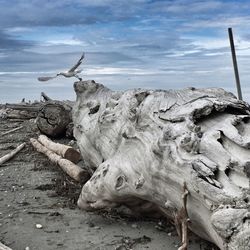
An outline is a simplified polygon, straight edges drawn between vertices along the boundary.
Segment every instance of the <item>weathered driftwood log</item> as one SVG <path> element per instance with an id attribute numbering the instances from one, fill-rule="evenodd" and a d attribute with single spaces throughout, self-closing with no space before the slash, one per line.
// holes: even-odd
<path id="1" fill-rule="evenodd" d="M 38 116 L 36 122 L 39 129 L 42 133 L 52 137 L 57 137 L 65 134 L 67 126 L 72 120 L 71 115 L 71 111 L 72 107 L 66 103 L 57 101 L 52 101 L 54 102 L 47 102 L 43 105 L 38 114 Z"/>
<path id="2" fill-rule="evenodd" d="M 33 138 L 31 138 L 30 141 L 31 143 L 37 151 L 44 154 L 48 157 L 50 161 L 56 164 L 67 174 L 72 178 L 77 181 L 81 183 L 85 183 L 90 177 L 89 173 L 85 170 L 81 168 L 75 164 L 68 160 L 63 158 L 55 153 L 44 146 L 37 140 Z"/>
<path id="3" fill-rule="evenodd" d="M 40 135 L 37 140 L 47 148 L 52 151 L 66 159 L 71 161 L 76 164 L 77 163 L 79 162 L 81 158 L 81 154 L 76 150 L 70 146 L 65 145 L 51 141 L 48 137 L 44 135 Z"/>
<path id="4" fill-rule="evenodd" d="M 4 104 L 0 104 L 0 108 L 3 109 L 8 109 L 24 111 L 31 112 L 36 112 L 34 113 L 38 112 L 41 106 L 41 103 L 40 102 L 37 102 L 33 103 L 29 103 L 31 104 L 27 103 L 23 104 L 24 103 L 14 104 L 10 104 L 8 103 Z"/>
<path id="5" fill-rule="evenodd" d="M 13 119 L 28 120 L 34 118 L 37 116 L 38 112 L 34 111 L 20 110 L 10 109 L 8 108 L 4 110 L 4 114 L 3 111 L 0 117 L 1 118 L 15 120 Z"/>
<path id="6" fill-rule="evenodd" d="M 0 242 L 0 250 L 12 250 L 12 249 L 8 247 Z"/>
<path id="7" fill-rule="evenodd" d="M 26 143 L 23 143 L 21 144 L 9 153 L 4 156 L 0 158 L 0 166 L 9 160 L 13 157 L 20 151 L 23 149 Z"/>
<path id="8" fill-rule="evenodd" d="M 78 203 L 80 207 L 89 210 L 105 208 L 124 204 L 131 208 L 143 211 L 156 206 L 164 214 L 176 222 L 177 227 L 183 225 L 183 219 L 187 221 L 187 214 L 190 221 L 187 227 L 200 236 L 214 243 L 222 249 L 250 249 L 250 190 L 249 186 L 250 168 L 250 118 L 249 105 L 242 101 L 237 100 L 232 94 L 218 88 L 204 89 L 197 89 L 191 88 L 177 91 L 149 90 L 136 89 L 123 92 L 114 92 L 100 84 L 89 81 L 74 84 L 77 100 L 73 110 L 74 134 L 83 157 L 87 164 L 97 169 L 90 180 L 83 187 Z M 186 216 L 183 216 L 183 187 L 185 182 L 188 193 L 186 200 Z"/>
<path id="9" fill-rule="evenodd" d="M 17 127 L 2 133 L 0 136 L 3 136 L 14 132 L 19 130 L 23 128 L 23 126 L 18 126 L 20 127 Z"/>
<path id="10" fill-rule="evenodd" d="M 0 104 L 0 118 L 9 119 L 22 119 L 20 120 L 36 118 L 38 113 L 41 106 L 42 105 L 38 102 L 29 104 L 28 103 L 24 104 L 23 103 L 17 104 Z"/>

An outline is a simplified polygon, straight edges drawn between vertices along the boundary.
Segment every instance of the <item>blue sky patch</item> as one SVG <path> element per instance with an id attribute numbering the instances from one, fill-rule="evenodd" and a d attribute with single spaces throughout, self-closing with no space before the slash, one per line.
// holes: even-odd
<path id="1" fill-rule="evenodd" d="M 250 1 L 222 1 L 212 0 L 204 1 L 182 0 L 162 1 L 136 0 L 43 0 L 15 0 L 11 1 L 0 0 L 0 103 L 20 101 L 24 97 L 32 100 L 40 98 L 40 92 L 44 91 L 53 98 L 74 100 L 75 96 L 72 86 L 72 79 L 57 78 L 45 84 L 37 81 L 38 76 L 52 75 L 73 65 L 84 51 L 86 55 L 83 65 L 82 79 L 95 79 L 113 90 L 122 90 L 132 88 L 160 88 L 164 89 L 190 87 L 222 87 L 231 92 L 236 93 L 227 29 L 229 27 L 233 28 L 244 100 L 250 101 L 250 89 L 247 84 L 250 79 L 249 65 L 250 61 Z"/>

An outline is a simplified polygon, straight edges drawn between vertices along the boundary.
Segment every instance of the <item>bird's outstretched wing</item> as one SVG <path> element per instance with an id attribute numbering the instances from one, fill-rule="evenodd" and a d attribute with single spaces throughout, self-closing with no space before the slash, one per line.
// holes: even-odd
<path id="1" fill-rule="evenodd" d="M 40 81 L 46 81 L 56 78 L 57 76 L 48 77 L 44 76 L 46 77 L 38 77 L 37 79 Z"/>
<path id="2" fill-rule="evenodd" d="M 82 62 L 82 61 L 84 58 L 85 54 L 83 53 L 81 57 L 75 65 L 70 69 L 69 70 L 68 72 L 73 72 L 79 67 Z"/>

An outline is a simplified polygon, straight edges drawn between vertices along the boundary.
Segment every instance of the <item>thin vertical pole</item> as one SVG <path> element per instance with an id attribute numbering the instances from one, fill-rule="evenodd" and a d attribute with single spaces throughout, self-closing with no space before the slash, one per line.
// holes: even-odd
<path id="1" fill-rule="evenodd" d="M 232 28 L 228 28 L 228 31 L 230 43 L 232 56 L 233 63 L 235 76 L 236 83 L 238 95 L 238 99 L 241 100 L 242 100 L 242 95 L 240 81 L 238 69 L 236 56 L 234 42 Z"/>

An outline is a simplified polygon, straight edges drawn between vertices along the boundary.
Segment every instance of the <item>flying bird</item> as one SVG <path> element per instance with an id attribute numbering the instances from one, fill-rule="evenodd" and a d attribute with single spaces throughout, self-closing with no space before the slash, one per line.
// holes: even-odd
<path id="1" fill-rule="evenodd" d="M 39 82 L 40 81 L 47 81 L 55 78 L 60 75 L 61 75 L 68 78 L 72 77 L 76 77 L 77 79 L 81 81 L 83 79 L 81 78 L 77 75 L 77 74 L 81 72 L 82 70 L 77 68 L 81 65 L 83 58 L 84 60 L 84 52 L 81 57 L 75 65 L 67 71 L 63 72 L 60 72 L 54 76 L 52 76 L 38 77 Z"/>

